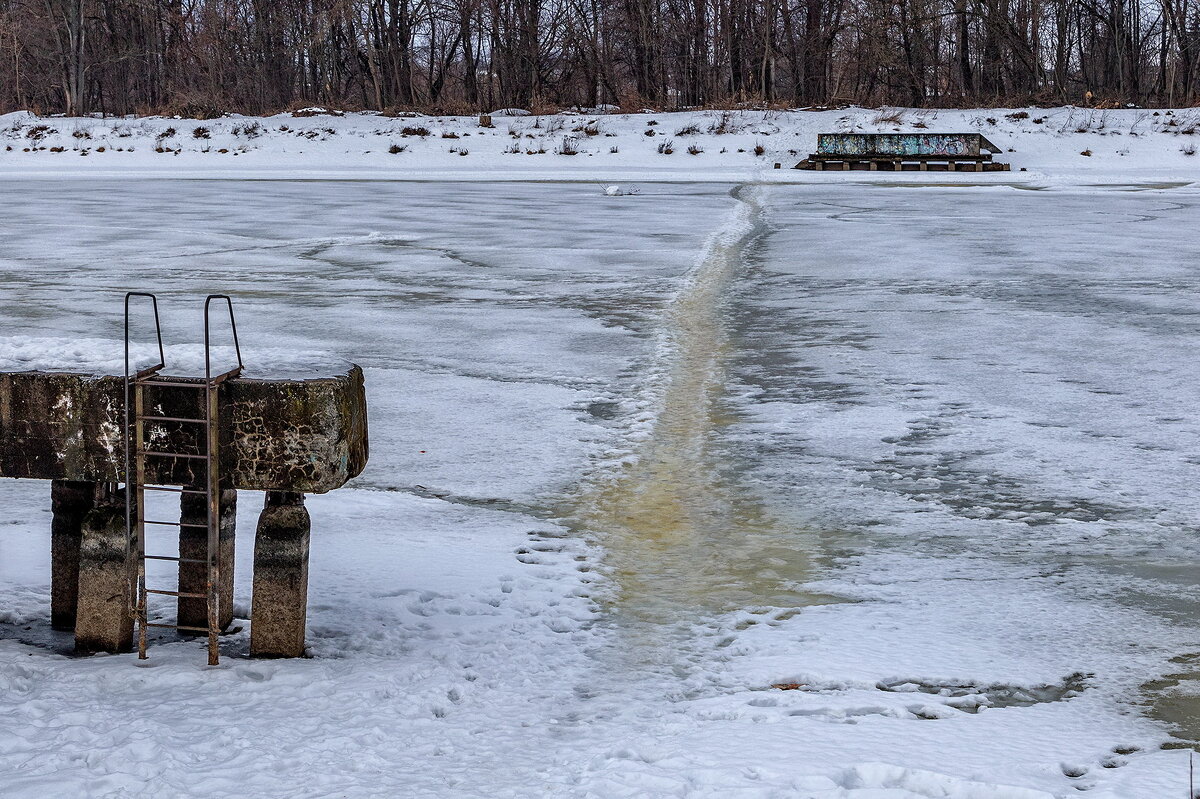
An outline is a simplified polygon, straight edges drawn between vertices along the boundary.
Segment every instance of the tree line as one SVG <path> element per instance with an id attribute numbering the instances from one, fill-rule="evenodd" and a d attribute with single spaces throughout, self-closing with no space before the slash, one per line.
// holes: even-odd
<path id="1" fill-rule="evenodd" d="M 0 109 L 75 113 L 173 113 L 203 117 L 225 112 L 262 114 L 305 105 L 453 113 L 515 107 L 537 110 L 606 104 L 663 109 L 748 103 L 806 106 L 845 103 L 927 106 L 1090 103 L 1190 105 L 1200 101 L 1200 0 L 0 0 Z"/>

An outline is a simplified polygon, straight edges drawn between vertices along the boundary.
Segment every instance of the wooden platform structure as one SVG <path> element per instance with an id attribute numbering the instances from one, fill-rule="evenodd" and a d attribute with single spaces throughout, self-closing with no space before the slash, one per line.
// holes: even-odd
<path id="1" fill-rule="evenodd" d="M 1010 171 L 1010 164 L 992 162 L 992 154 L 1003 151 L 979 133 L 927 133 L 886 134 L 824 133 L 818 135 L 817 152 L 795 165 L 795 169 L 824 170 L 918 171 Z"/>

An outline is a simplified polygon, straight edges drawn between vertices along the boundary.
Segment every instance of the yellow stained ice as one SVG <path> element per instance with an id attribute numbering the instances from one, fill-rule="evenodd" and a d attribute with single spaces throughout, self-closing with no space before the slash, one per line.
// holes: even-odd
<path id="1" fill-rule="evenodd" d="M 651 435 L 638 447 L 636 461 L 615 476 L 601 475 L 590 483 L 579 504 L 577 515 L 582 526 L 597 535 L 606 550 L 608 566 L 616 588 L 615 611 L 643 621 L 675 620 L 681 608 L 720 611 L 753 606 L 789 607 L 818 600 L 797 588 L 809 569 L 800 531 L 779 522 L 738 478 L 736 464 L 725 462 L 714 447 L 719 432 L 732 421 L 724 398 L 727 371 L 733 352 L 726 305 L 729 289 L 745 267 L 743 250 L 759 231 L 759 203 L 754 189 L 734 192 L 741 206 L 725 229 L 715 236 L 684 287 L 666 309 L 661 393 Z"/>

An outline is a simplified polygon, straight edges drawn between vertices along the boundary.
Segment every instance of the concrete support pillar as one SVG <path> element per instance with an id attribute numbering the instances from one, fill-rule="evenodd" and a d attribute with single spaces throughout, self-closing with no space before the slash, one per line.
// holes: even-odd
<path id="1" fill-rule="evenodd" d="M 219 609 L 218 622 L 221 629 L 227 628 L 233 619 L 233 605 L 236 501 L 238 493 L 232 489 L 224 489 L 219 496 Z M 207 558 L 207 529 L 203 527 L 180 527 L 179 550 L 181 558 L 203 560 Z M 207 566 L 203 563 L 181 563 L 179 567 L 178 591 L 182 593 L 207 593 Z M 179 625 L 204 628 L 208 625 L 206 599 L 180 597 L 177 602 Z M 203 494 L 181 494 L 181 523 L 205 525 L 207 521 L 207 499 Z"/>
<path id="2" fill-rule="evenodd" d="M 303 493 L 268 491 L 256 531 L 251 626 L 250 655 L 254 657 L 298 657 L 304 654 L 310 527 L 310 517 L 303 503 Z"/>
<path id="3" fill-rule="evenodd" d="M 52 515 L 51 532 L 52 581 L 51 586 L 51 627 L 56 630 L 73 631 L 75 627 L 79 580 L 79 559 L 83 518 L 95 505 L 101 485 L 90 481 L 53 480 L 51 488 Z"/>
<path id="4" fill-rule="evenodd" d="M 112 484 L 106 484 L 102 498 L 82 519 L 78 574 L 78 593 L 75 638 L 76 651 L 84 652 L 126 652 L 132 648 L 135 561 L 132 543 L 126 529 L 124 492 Z"/>

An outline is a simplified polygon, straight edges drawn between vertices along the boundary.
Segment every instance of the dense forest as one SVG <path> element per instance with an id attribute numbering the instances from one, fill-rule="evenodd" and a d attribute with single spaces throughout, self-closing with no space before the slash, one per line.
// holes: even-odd
<path id="1" fill-rule="evenodd" d="M 1192 104 L 1200 100 L 1200 0 L 0 0 L 0 111 L 27 108 L 40 113 L 173 113 L 208 117 L 222 112 L 267 113 L 312 103 L 347 108 L 464 112 L 516 106 L 533 109 L 610 104 L 661 108 L 748 103 L 811 105 L 846 103 L 928 106 L 1015 104 Z"/>

